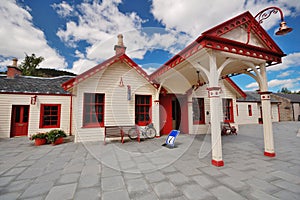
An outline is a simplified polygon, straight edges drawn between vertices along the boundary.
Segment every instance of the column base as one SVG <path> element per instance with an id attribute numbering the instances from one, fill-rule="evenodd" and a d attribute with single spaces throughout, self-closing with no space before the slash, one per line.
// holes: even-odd
<path id="1" fill-rule="evenodd" d="M 212 165 L 219 167 L 224 166 L 224 164 L 223 160 L 218 161 L 214 160 L 211 161 Z"/>
<path id="2" fill-rule="evenodd" d="M 264 156 L 271 157 L 275 157 L 276 155 L 273 151 L 273 153 L 268 152 L 264 152 Z"/>

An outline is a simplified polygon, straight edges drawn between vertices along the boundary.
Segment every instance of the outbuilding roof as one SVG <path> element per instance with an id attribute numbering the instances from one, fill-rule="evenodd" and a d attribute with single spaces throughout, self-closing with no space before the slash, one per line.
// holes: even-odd
<path id="1" fill-rule="evenodd" d="M 300 103 L 300 94 L 292 94 L 278 93 L 274 93 L 274 95 L 288 99 L 292 102 L 290 103 Z"/>
<path id="2" fill-rule="evenodd" d="M 62 83 L 63 83 L 72 78 L 74 77 L 70 76 L 65 76 L 49 78 L 38 77 L 24 76 L 18 76 L 14 78 L 9 78 L 8 79 L 6 75 L 0 75 L 0 93 L 19 93 L 26 94 L 30 93 L 43 94 L 70 94 L 70 93 L 66 91 L 61 87 Z"/>
<path id="3" fill-rule="evenodd" d="M 246 97 L 244 98 L 239 98 L 238 97 L 237 102 L 261 102 L 261 99 L 260 94 L 259 94 L 255 91 L 247 91 L 243 93 L 247 94 L 246 95 Z M 273 98 L 272 97 L 271 95 L 271 103 L 279 103 L 279 101 Z"/>

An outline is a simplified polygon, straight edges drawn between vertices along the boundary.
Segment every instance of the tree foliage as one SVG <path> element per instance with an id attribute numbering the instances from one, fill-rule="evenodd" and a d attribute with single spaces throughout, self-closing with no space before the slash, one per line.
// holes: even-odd
<path id="1" fill-rule="evenodd" d="M 35 76 L 36 74 L 36 69 L 39 64 L 44 60 L 44 58 L 40 56 L 41 57 L 36 57 L 35 53 L 30 56 L 25 53 L 26 56 L 25 57 L 24 61 L 21 63 L 20 68 L 22 72 L 22 75 L 31 76 Z"/>

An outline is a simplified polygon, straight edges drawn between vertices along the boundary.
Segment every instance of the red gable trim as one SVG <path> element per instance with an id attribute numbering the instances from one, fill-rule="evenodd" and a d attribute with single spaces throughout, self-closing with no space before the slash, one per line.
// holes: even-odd
<path id="1" fill-rule="evenodd" d="M 269 35 L 260 25 L 250 13 L 251 12 L 247 11 L 235 17 L 216 26 L 202 33 L 202 35 L 210 35 L 214 36 L 219 37 L 232 30 L 243 25 L 247 26 L 245 28 L 246 30 L 251 23 L 251 26 L 252 24 L 250 32 L 252 30 L 270 50 L 275 52 L 279 54 L 283 54 L 283 52 L 280 48 L 273 40 Z"/>
<path id="2" fill-rule="evenodd" d="M 154 85 L 155 88 L 156 86 L 153 82 L 149 80 L 149 77 L 147 73 L 131 59 L 125 54 L 118 54 L 108 59 L 102 63 L 94 67 L 79 75 L 72 79 L 71 79 L 61 85 L 66 90 L 71 88 L 75 85 L 85 80 L 98 72 L 103 69 L 110 66 L 115 63 L 119 61 L 123 61 L 124 62 L 128 65 L 133 68 L 143 77 L 149 82 Z"/>
<path id="3" fill-rule="evenodd" d="M 240 87 L 237 86 L 239 85 L 237 85 L 232 81 L 233 80 L 228 77 L 223 78 L 239 93 L 243 98 L 246 98 L 247 95 L 246 94 Z"/>

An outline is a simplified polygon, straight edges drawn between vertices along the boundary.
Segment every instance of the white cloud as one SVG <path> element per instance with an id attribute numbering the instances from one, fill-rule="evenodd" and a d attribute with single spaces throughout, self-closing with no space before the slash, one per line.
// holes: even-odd
<path id="1" fill-rule="evenodd" d="M 187 1 L 177 0 L 153 0 L 152 5 L 152 9 L 151 11 L 155 18 L 168 28 L 187 33 L 193 37 L 197 37 L 204 31 L 237 15 L 249 10 L 252 14 L 254 16 L 266 7 L 275 6 L 280 7 L 286 16 L 299 14 L 300 8 L 298 0 L 291 1 L 287 0 L 272 1 L 266 0 L 249 0 L 245 1 L 235 0 L 231 0 L 230 3 L 222 3 L 217 0 L 191 0 Z M 280 18 L 279 13 L 277 17 L 272 17 L 263 22 L 262 26 L 268 30 L 275 25 L 278 25 Z M 294 12 L 291 11 L 292 8 Z"/>
<path id="2" fill-rule="evenodd" d="M 276 76 L 279 78 L 282 78 L 290 76 L 293 72 L 294 74 L 294 71 L 290 71 L 292 70 L 288 71 L 282 72 Z"/>
<path id="3" fill-rule="evenodd" d="M 291 90 L 296 90 L 296 88 L 299 88 L 300 84 L 300 78 L 296 78 L 292 79 L 285 79 L 279 80 L 281 79 L 275 79 L 268 81 L 268 86 L 270 90 L 274 89 L 275 88 L 280 88 L 285 87 Z M 257 82 L 253 82 L 247 85 L 246 84 L 246 88 L 253 90 L 257 90 L 258 88 L 258 84 Z"/>
<path id="4" fill-rule="evenodd" d="M 7 62 L 13 57 L 17 57 L 21 62 L 24 58 L 26 52 L 29 56 L 34 52 L 37 56 L 41 56 L 46 59 L 41 63 L 40 67 L 55 68 L 66 68 L 66 63 L 63 57 L 59 55 L 57 51 L 48 45 L 44 33 L 40 29 L 36 28 L 32 22 L 32 17 L 28 10 L 21 7 L 17 4 L 15 0 L 8 0 L 1 2 L 0 7 L 0 23 L 2 28 L 0 30 L 1 45 L 0 46 L 0 64 L 2 68 L 6 68 Z"/>
<path id="5" fill-rule="evenodd" d="M 283 63 L 270 67 L 268 67 L 268 71 L 277 71 L 290 68 L 295 67 L 300 67 L 300 52 L 294 52 L 296 53 L 289 54 L 285 57 L 283 57 L 282 62 Z"/>
<path id="6" fill-rule="evenodd" d="M 59 4 L 54 3 L 52 6 L 60 16 L 64 18 L 64 17 L 71 16 L 69 15 L 73 14 L 74 10 L 73 7 L 66 2 L 64 1 L 63 1 Z"/>

